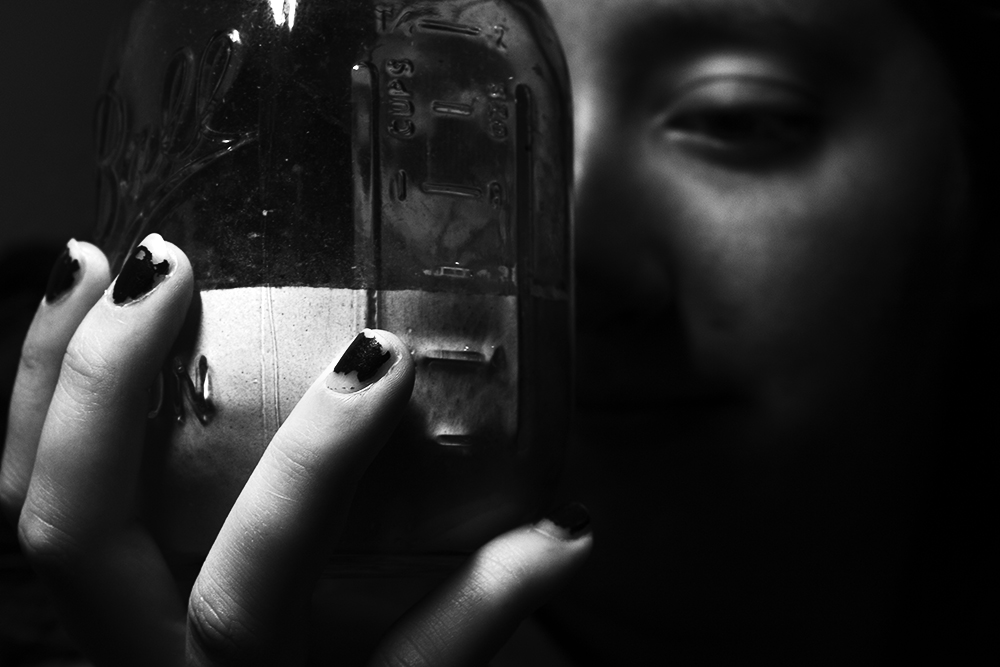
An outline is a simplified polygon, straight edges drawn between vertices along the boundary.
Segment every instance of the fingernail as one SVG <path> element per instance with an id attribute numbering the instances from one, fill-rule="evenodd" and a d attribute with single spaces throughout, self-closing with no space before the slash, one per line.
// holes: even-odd
<path id="1" fill-rule="evenodd" d="M 557 539 L 566 540 L 573 540 L 589 532 L 591 520 L 588 510 L 582 503 L 572 502 L 549 512 L 542 520 L 535 524 L 535 529 Z"/>
<path id="2" fill-rule="evenodd" d="M 155 233 L 147 236 L 132 252 L 124 264 L 113 286 L 112 298 L 115 304 L 122 305 L 134 301 L 151 292 L 169 273 L 171 269 L 167 247 L 161 236 Z"/>
<path id="3" fill-rule="evenodd" d="M 58 300 L 72 290 L 76 283 L 77 275 L 80 269 L 80 261 L 74 258 L 71 249 L 76 247 L 76 240 L 70 240 L 54 264 L 50 273 L 45 295 L 45 302 L 51 304 Z"/>
<path id="4" fill-rule="evenodd" d="M 386 375 L 393 364 L 389 363 L 393 355 L 390 346 L 380 341 L 373 331 L 366 329 L 359 334 L 345 351 L 327 379 L 327 387 L 338 393 L 348 394 L 357 392 L 373 384 Z"/>

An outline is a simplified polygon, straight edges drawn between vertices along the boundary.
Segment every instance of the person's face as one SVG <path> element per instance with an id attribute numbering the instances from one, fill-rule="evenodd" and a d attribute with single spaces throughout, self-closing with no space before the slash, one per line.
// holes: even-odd
<path id="1" fill-rule="evenodd" d="M 575 214 L 578 321 L 579 442 L 566 492 L 590 505 L 599 540 L 588 576 L 560 610 L 584 638 L 641 663 L 651 638 L 702 657 L 706 646 L 819 647 L 833 640 L 848 656 L 884 611 L 883 589 L 894 579 L 906 502 L 924 443 L 892 431 L 934 413 L 918 400 L 933 400 L 932 372 L 954 292 L 967 225 L 968 176 L 960 136 L 960 119 L 944 66 L 929 43 L 888 0 L 544 0 L 566 49 L 573 89 L 576 148 Z"/>
<path id="2" fill-rule="evenodd" d="M 594 406 L 676 408 L 673 423 L 694 436 L 715 428 L 757 442 L 793 436 L 804 427 L 851 422 L 852 415 L 869 420 L 888 391 L 914 386 L 934 337 L 932 330 L 953 266 L 950 256 L 961 236 L 966 180 L 955 109 L 944 69 L 930 46 L 890 3 L 865 0 L 545 0 L 567 52 L 573 88 L 576 146 L 576 233 L 581 401 Z"/>

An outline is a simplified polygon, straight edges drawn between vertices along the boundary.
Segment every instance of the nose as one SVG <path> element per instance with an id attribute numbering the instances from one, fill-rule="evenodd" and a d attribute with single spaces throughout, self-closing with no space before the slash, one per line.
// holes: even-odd
<path id="1" fill-rule="evenodd" d="M 622 127 L 605 116 L 588 117 L 584 113 L 578 122 L 575 171 L 574 207 L 577 303 L 577 318 L 582 326 L 601 327 L 640 324 L 652 318 L 659 318 L 673 307 L 674 286 L 665 212 L 656 210 L 648 192 L 643 192 L 640 165 Z"/>

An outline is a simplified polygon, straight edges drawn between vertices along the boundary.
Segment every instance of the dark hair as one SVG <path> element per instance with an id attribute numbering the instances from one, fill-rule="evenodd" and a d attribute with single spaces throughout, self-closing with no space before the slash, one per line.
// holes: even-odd
<path id="1" fill-rule="evenodd" d="M 997 517 L 997 444 L 1000 432 L 994 414 L 1000 399 L 996 378 L 1000 377 L 1000 354 L 996 351 L 1000 328 L 994 323 L 1000 313 L 1000 201 L 996 185 L 1000 176 L 1000 94 L 1000 2 L 989 0 L 896 0 L 896 5 L 909 16 L 937 50 L 948 70 L 962 114 L 962 133 L 970 174 L 970 233 L 974 236 L 963 265 L 962 321 L 956 324 L 954 338 L 950 340 L 949 367 L 938 378 L 941 406 L 938 426 L 925 434 L 936 454 L 922 499 L 920 531 L 910 547 L 909 571 L 900 586 L 895 646 L 925 658 L 948 657 L 962 662 L 963 651 L 979 650 L 993 631 L 991 607 L 997 592 L 995 568 L 996 542 L 991 533 Z"/>
<path id="2" fill-rule="evenodd" d="M 897 0 L 896 4 L 913 19 L 918 28 L 926 35 L 937 50 L 951 73 L 954 89 L 965 118 L 963 130 L 967 152 L 974 168 L 974 191 L 976 195 L 993 194 L 997 158 L 1000 154 L 1000 130 L 996 121 L 1000 116 L 1000 107 L 997 81 L 1000 76 L 1000 51 L 997 31 L 1000 30 L 1000 0 Z"/>

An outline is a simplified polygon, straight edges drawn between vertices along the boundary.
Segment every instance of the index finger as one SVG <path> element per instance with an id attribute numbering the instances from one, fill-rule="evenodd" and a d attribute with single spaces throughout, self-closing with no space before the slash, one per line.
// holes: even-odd
<path id="1" fill-rule="evenodd" d="M 381 331 L 364 331 L 307 391 L 270 443 L 227 518 L 194 585 L 189 602 L 188 663 L 212 664 L 213 659 L 226 664 L 287 664 L 287 651 L 303 646 L 309 598 L 349 505 L 358 479 L 390 435 L 410 397 L 415 374 L 408 350 L 394 335 Z"/>

